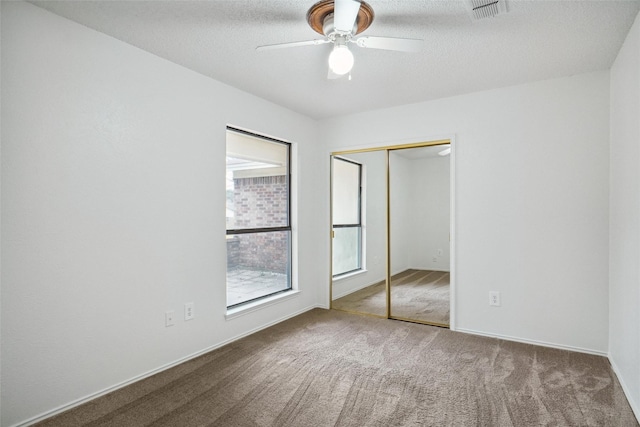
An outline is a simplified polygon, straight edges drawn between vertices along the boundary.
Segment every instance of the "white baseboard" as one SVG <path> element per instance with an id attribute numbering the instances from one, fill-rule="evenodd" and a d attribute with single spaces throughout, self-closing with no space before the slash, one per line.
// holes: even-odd
<path id="1" fill-rule="evenodd" d="M 620 371 L 617 365 L 612 358 L 610 354 L 608 354 L 608 358 L 614 372 L 620 384 L 627 399 L 638 422 L 640 423 L 640 402 L 636 402 L 631 399 L 631 394 L 629 389 L 623 377 L 621 376 Z"/>
<path id="2" fill-rule="evenodd" d="M 607 352 L 560 344 L 522 338 L 479 331 L 463 328 L 456 328 L 456 331 L 469 334 L 489 337 L 528 344 L 536 345 L 563 350 L 567 350 L 606 357 L 608 357 Z"/>
<path id="3" fill-rule="evenodd" d="M 332 296 L 333 300 L 335 300 L 356 292 L 363 289 L 385 280 L 385 278 L 381 278 L 383 279 L 373 281 L 371 282 L 367 282 L 355 288 L 347 290 L 337 294 L 333 293 Z"/>
<path id="4" fill-rule="evenodd" d="M 83 404 L 109 393 L 117 390 L 161 372 L 231 343 L 247 336 L 291 318 L 316 308 L 326 308 L 316 304 L 287 315 L 221 342 L 159 367 L 112 386 L 73 401 L 16 424 L 10 427 L 26 427 Z"/>
<path id="5" fill-rule="evenodd" d="M 429 268 L 417 267 L 410 267 L 407 269 L 420 270 L 426 270 L 440 272 L 445 272 L 450 273 L 450 267 L 449 269 L 441 268 L 443 269 L 430 267 Z"/>

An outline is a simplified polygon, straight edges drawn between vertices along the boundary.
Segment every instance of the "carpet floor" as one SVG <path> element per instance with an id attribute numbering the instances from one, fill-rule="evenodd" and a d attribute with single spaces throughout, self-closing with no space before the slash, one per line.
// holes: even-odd
<path id="1" fill-rule="evenodd" d="M 38 426 L 297 426 L 301 427 L 354 426 L 639 426 L 607 359 L 602 357 L 453 332 L 447 329 L 351 314 L 333 310 L 315 309 L 87 403 L 43 422 Z"/>
<path id="2" fill-rule="evenodd" d="M 449 325 L 450 305 L 450 276 L 448 272 L 408 269 L 391 277 L 391 316 L 445 325 Z M 386 316 L 386 285 L 384 280 L 333 301 L 333 308 L 346 311 Z"/>

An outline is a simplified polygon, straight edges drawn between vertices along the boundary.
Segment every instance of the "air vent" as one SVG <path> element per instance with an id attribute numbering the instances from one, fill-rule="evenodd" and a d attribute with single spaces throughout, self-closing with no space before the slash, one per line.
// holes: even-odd
<path id="1" fill-rule="evenodd" d="M 467 0 L 468 4 L 470 8 L 471 15 L 473 20 L 479 20 L 490 17 L 493 17 L 507 12 L 506 0 Z"/>

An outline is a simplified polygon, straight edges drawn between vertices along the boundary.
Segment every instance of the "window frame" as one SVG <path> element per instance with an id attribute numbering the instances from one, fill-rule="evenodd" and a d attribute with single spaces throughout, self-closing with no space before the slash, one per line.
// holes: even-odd
<path id="1" fill-rule="evenodd" d="M 363 208 L 362 204 L 363 180 L 363 165 L 352 160 L 336 156 L 334 156 L 332 161 L 341 161 L 358 166 L 358 223 L 340 224 L 335 224 L 332 218 L 332 222 L 332 246 L 335 241 L 335 228 L 354 228 L 358 229 L 358 244 L 357 251 L 358 267 L 354 269 L 338 273 L 337 274 L 332 272 L 332 278 L 336 279 L 364 270 L 363 247 L 363 234 L 364 230 L 363 223 Z M 335 255 L 334 251 L 331 252 Z"/>
<path id="2" fill-rule="evenodd" d="M 227 126 L 225 135 L 231 132 L 233 132 L 269 142 L 281 144 L 285 146 L 287 155 L 285 180 L 287 189 L 286 218 L 286 225 L 282 226 L 245 228 L 226 228 L 226 234 L 225 238 L 229 240 L 229 236 L 278 232 L 287 232 L 288 237 L 287 242 L 287 288 L 266 294 L 241 302 L 229 305 L 229 300 L 226 304 L 227 310 L 233 309 L 271 297 L 280 294 L 292 291 L 293 287 L 292 273 L 293 267 L 293 252 L 292 205 L 292 143 L 240 129 L 231 126 Z M 228 281 L 225 279 L 225 291 L 228 291 Z"/>

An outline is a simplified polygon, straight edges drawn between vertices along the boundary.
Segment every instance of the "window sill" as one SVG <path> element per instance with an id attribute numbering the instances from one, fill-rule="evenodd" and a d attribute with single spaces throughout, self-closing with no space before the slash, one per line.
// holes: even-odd
<path id="1" fill-rule="evenodd" d="M 367 271 L 366 269 L 362 269 L 337 277 L 333 277 L 333 282 L 336 282 L 347 279 L 366 273 Z"/>
<path id="2" fill-rule="evenodd" d="M 232 308 L 227 310 L 225 317 L 226 320 L 230 320 L 259 310 L 292 298 L 298 295 L 301 291 L 297 290 L 291 290 L 286 292 L 269 297 L 237 307 Z"/>

